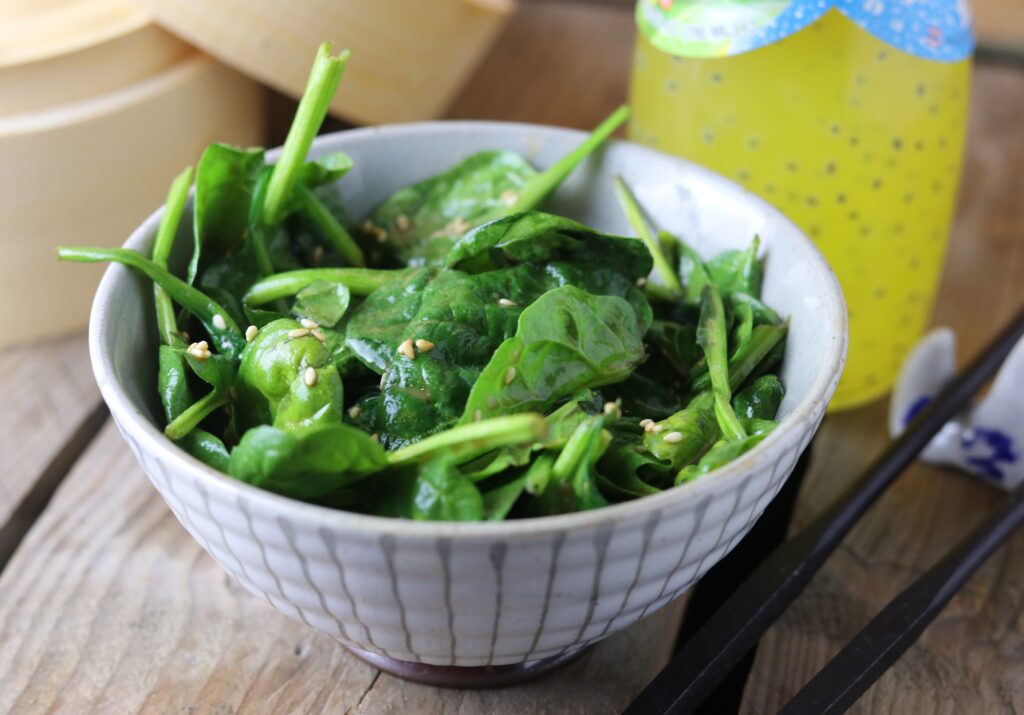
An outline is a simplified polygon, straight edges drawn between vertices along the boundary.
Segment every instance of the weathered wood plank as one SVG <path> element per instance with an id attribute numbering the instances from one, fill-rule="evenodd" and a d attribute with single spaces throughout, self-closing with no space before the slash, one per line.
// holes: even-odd
<path id="1" fill-rule="evenodd" d="M 355 708 L 362 713 L 392 712 L 585 713 L 616 712 L 655 672 L 668 655 L 664 633 L 676 630 L 681 607 L 668 608 L 609 640 L 561 672 L 521 688 L 474 693 L 426 688 L 381 675 L 333 642 L 288 619 L 253 598 L 224 573 L 181 528 L 142 473 L 111 423 L 107 425 L 66 479 L 0 578 L 0 712 L 159 712 L 336 713 Z"/>
<path id="2" fill-rule="evenodd" d="M 85 335 L 76 336 L 32 345 L 9 348 L 0 352 L 0 394 L 4 394 L 4 403 L 0 413 L 0 458 L 4 462 L 0 473 L 0 569 L 75 458 L 94 435 L 102 421 L 99 396 L 91 373 Z"/>
<path id="3" fill-rule="evenodd" d="M 890 599 L 947 551 L 993 508 L 1001 493 L 965 476 L 917 465 L 904 474 L 856 528 L 808 589 L 760 644 L 743 703 L 744 713 L 773 713 Z M 949 251 L 935 322 L 956 329 L 961 364 L 984 345 L 1024 301 L 1020 278 L 1024 275 L 1024 178 L 1019 170 L 1024 163 L 1024 71 L 982 65 L 976 73 L 971 131 L 960 208 Z M 959 713 L 1006 712 L 1024 709 L 1024 680 L 1020 679 L 1021 654 L 1024 650 L 1024 621 L 1021 617 L 1024 577 L 1018 565 L 1024 553 L 1024 532 L 998 551 L 898 663 L 852 708 L 860 713 Z M 815 461 L 808 473 L 797 506 L 794 529 L 806 523 L 846 486 L 858 468 L 887 441 L 884 401 L 858 411 L 830 416 L 815 443 Z"/>

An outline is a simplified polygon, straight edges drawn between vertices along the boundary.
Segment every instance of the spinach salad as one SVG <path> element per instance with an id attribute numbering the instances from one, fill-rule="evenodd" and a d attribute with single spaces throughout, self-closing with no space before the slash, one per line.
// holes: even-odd
<path id="1" fill-rule="evenodd" d="M 342 153 L 306 160 L 349 55 L 333 55 L 326 43 L 321 49 L 278 162 L 268 166 L 262 150 L 214 144 L 173 182 L 149 258 L 131 249 L 61 248 L 58 255 L 67 261 L 123 263 L 152 279 L 159 341 L 156 381 L 168 437 L 196 458 L 237 479 L 295 499 L 371 514 L 427 520 L 490 520 L 566 513 L 648 495 L 703 476 L 750 449 L 771 432 L 784 389 L 774 371 L 783 358 L 788 323 L 759 299 L 763 268 L 756 237 L 746 250 L 724 252 L 706 261 L 676 236 L 652 232 L 625 182 L 616 179 L 615 189 L 637 237 L 614 236 L 540 209 L 551 192 L 627 118 L 621 107 L 573 151 L 542 172 L 511 150 L 484 151 L 467 157 L 443 173 L 394 192 L 362 220 L 352 220 L 339 197 L 352 160 Z M 169 272 L 167 262 L 193 186 L 191 261 L 181 276 Z"/>

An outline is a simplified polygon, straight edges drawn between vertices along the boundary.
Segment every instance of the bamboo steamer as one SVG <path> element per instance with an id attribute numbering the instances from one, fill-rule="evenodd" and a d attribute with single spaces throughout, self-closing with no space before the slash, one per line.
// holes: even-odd
<path id="1" fill-rule="evenodd" d="M 58 264 L 54 249 L 57 244 L 119 245 L 139 222 L 162 202 L 172 178 L 188 163 L 194 163 L 208 142 L 220 140 L 243 144 L 262 143 L 263 91 L 257 83 L 218 63 L 155 25 L 144 10 L 126 0 L 19 0 L 0 7 L 0 152 L 5 166 L 0 177 L 0 302 L 16 307 L 0 314 L 0 346 L 66 333 L 85 326 L 91 296 L 103 267 Z"/>
<path id="2" fill-rule="evenodd" d="M 331 107 L 332 113 L 361 124 L 419 120 L 439 116 L 448 106 L 514 8 L 514 0 L 272 0 L 139 0 L 163 26 L 229 65 L 295 98 L 302 94 L 316 47 L 323 41 L 333 41 L 335 49 L 350 48 L 353 53 L 339 91 Z"/>

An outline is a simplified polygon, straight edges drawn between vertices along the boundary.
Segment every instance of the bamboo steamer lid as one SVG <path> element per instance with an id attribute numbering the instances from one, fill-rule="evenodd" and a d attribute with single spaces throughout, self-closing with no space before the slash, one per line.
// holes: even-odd
<path id="1" fill-rule="evenodd" d="M 339 91 L 331 107 L 331 112 L 361 124 L 417 120 L 441 115 L 515 7 L 515 0 L 302 0 L 139 0 L 164 27 L 228 64 L 295 98 L 302 94 L 316 47 L 323 41 L 331 41 L 336 49 L 349 48 L 353 53 Z"/>
<path id="2" fill-rule="evenodd" d="M 146 14 L 128 0 L 19 0 L 0 9 L 0 155 L 4 161 L 0 190 L 0 300 L 16 307 L 0 316 L 0 346 L 83 329 L 102 266 L 58 264 L 54 247 L 59 244 L 120 245 L 140 222 L 161 204 L 171 180 L 187 163 L 194 163 L 210 140 L 259 145 L 262 141 L 264 92 L 258 84 L 197 51 L 152 23 Z"/>

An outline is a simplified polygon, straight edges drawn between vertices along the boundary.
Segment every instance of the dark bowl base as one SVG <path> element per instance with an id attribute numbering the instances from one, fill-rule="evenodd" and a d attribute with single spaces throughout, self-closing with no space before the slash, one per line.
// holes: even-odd
<path id="1" fill-rule="evenodd" d="M 527 662 L 493 666 L 476 666 L 472 667 L 435 665 L 399 660 L 345 645 L 347 649 L 357 657 L 373 666 L 402 679 L 432 686 L 459 689 L 475 689 L 498 688 L 517 684 L 540 677 L 573 661 L 586 651 L 588 646 L 563 654 Z"/>

